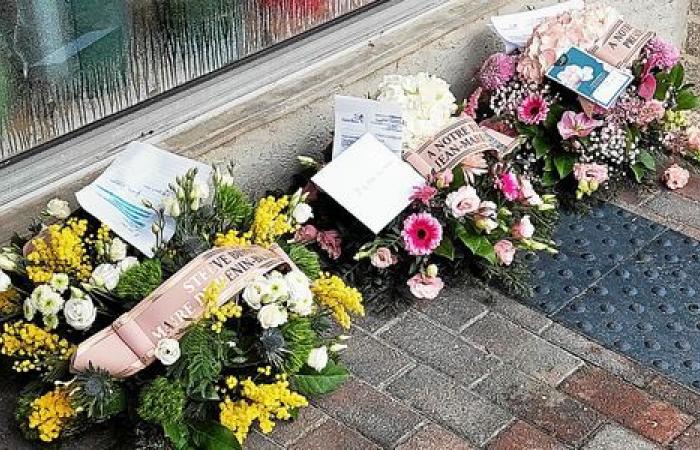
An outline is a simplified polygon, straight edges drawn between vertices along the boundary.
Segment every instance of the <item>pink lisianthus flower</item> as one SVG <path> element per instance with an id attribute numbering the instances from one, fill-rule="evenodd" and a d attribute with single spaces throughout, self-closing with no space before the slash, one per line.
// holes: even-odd
<path id="1" fill-rule="evenodd" d="M 441 278 L 437 276 L 431 277 L 425 274 L 419 273 L 414 276 L 407 281 L 411 294 L 418 298 L 431 299 L 436 298 L 444 287 L 444 284 Z"/>
<path id="2" fill-rule="evenodd" d="M 495 90 L 505 85 L 514 76 L 516 67 L 515 61 L 513 57 L 504 53 L 497 53 L 488 57 L 483 64 L 477 76 L 478 81 L 483 88 L 489 91 Z"/>
<path id="3" fill-rule="evenodd" d="M 294 239 L 300 243 L 305 243 L 312 242 L 316 240 L 318 236 L 318 229 L 312 225 L 308 224 L 301 227 L 296 231 Z"/>
<path id="4" fill-rule="evenodd" d="M 541 123 L 545 120 L 549 111 L 549 107 L 548 103 L 544 97 L 538 94 L 529 94 L 522 102 L 517 111 L 519 120 L 527 124 L 533 125 Z"/>
<path id="5" fill-rule="evenodd" d="M 607 166 L 593 163 L 576 163 L 573 170 L 574 176 L 577 181 L 595 182 L 599 185 L 605 182 L 609 179 L 608 168 Z"/>
<path id="6" fill-rule="evenodd" d="M 487 234 L 489 234 L 498 227 L 499 224 L 497 218 L 497 205 L 491 201 L 482 201 L 474 217 L 474 224 L 477 229 L 483 231 Z"/>
<path id="7" fill-rule="evenodd" d="M 390 249 L 385 247 L 379 247 L 373 255 L 371 256 L 370 261 L 373 266 L 382 269 L 386 268 L 394 264 L 396 264 L 397 260 L 396 256 L 392 253 Z"/>
<path id="8" fill-rule="evenodd" d="M 340 234 L 337 230 L 330 230 L 326 231 L 320 231 L 317 236 L 317 242 L 322 249 L 327 252 L 330 258 L 334 259 L 338 259 L 341 254 L 342 244 L 342 240 Z"/>
<path id="9" fill-rule="evenodd" d="M 524 177 L 520 177 L 521 202 L 527 206 L 537 206 L 543 203 L 542 199 L 538 193 L 535 190 L 531 182 L 528 178 Z"/>
<path id="10" fill-rule="evenodd" d="M 454 217 L 459 218 L 463 217 L 467 214 L 475 212 L 479 207 L 481 201 L 475 189 L 471 186 L 463 186 L 447 195 L 445 202 L 450 211 Z"/>
<path id="11" fill-rule="evenodd" d="M 590 118 L 584 113 L 576 113 L 572 111 L 566 111 L 557 125 L 557 127 L 561 135 L 565 139 L 569 139 L 573 137 L 586 137 L 597 127 L 603 125 L 602 121 L 597 120 Z"/>
<path id="12" fill-rule="evenodd" d="M 510 172 L 503 172 L 499 177 L 497 184 L 499 188 L 504 196 L 508 201 L 514 201 L 520 198 L 521 194 L 521 190 L 519 182 L 517 177 L 514 173 Z"/>
<path id="13" fill-rule="evenodd" d="M 685 133 L 686 133 L 687 144 L 689 149 L 694 152 L 700 151 L 700 127 L 694 125 L 687 128 Z"/>
<path id="14" fill-rule="evenodd" d="M 641 81 L 638 90 L 638 95 L 642 98 L 646 100 L 651 100 L 653 97 L 657 87 L 656 79 L 652 73 L 646 73 L 641 77 Z"/>
<path id="15" fill-rule="evenodd" d="M 431 201 L 438 192 L 436 188 L 426 184 L 427 185 L 423 185 L 414 187 L 413 193 L 411 194 L 410 199 L 412 201 L 420 202 L 429 207 Z"/>
<path id="16" fill-rule="evenodd" d="M 518 240 L 529 239 L 533 237 L 535 229 L 530 220 L 529 215 L 526 215 L 521 218 L 519 222 L 513 225 L 511 229 L 511 234 L 513 238 Z"/>
<path id="17" fill-rule="evenodd" d="M 686 186 L 689 180 L 690 176 L 689 171 L 685 169 L 674 163 L 674 164 L 667 168 L 663 174 L 662 178 L 667 187 L 672 190 L 680 189 Z"/>
<path id="18" fill-rule="evenodd" d="M 479 100 L 481 96 L 483 88 L 479 87 L 470 95 L 468 99 L 465 103 L 464 108 L 462 114 L 463 117 L 469 117 L 476 120 L 476 112 L 478 108 L 479 104 Z"/>
<path id="19" fill-rule="evenodd" d="M 512 242 L 504 239 L 505 240 L 499 240 L 494 246 L 494 250 L 497 258 L 500 263 L 506 266 L 512 265 L 516 251 L 516 249 Z"/>
<path id="20" fill-rule="evenodd" d="M 442 227 L 439 221 L 429 213 L 414 213 L 406 218 L 403 225 L 402 236 L 407 253 L 414 256 L 418 256 L 431 254 L 439 245 L 442 239 Z"/>

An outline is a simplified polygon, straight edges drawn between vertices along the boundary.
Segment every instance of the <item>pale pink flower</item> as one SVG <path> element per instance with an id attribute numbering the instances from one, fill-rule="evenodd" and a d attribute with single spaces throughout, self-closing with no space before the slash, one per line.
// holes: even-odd
<path id="1" fill-rule="evenodd" d="M 578 181 L 585 181 L 587 182 L 594 181 L 599 184 L 601 184 L 607 181 L 609 177 L 607 166 L 593 163 L 576 163 L 573 170 L 575 179 Z"/>
<path id="2" fill-rule="evenodd" d="M 479 207 L 481 201 L 475 189 L 471 186 L 463 186 L 447 195 L 445 202 L 450 211 L 454 217 L 459 218 L 463 217 L 467 214 L 475 212 Z"/>
<path id="3" fill-rule="evenodd" d="M 542 123 L 546 118 L 549 111 L 549 106 L 545 98 L 538 94 L 529 94 L 522 102 L 517 111 L 519 120 L 527 124 L 532 125 Z"/>
<path id="4" fill-rule="evenodd" d="M 537 206 L 543 204 L 542 199 L 538 193 L 537 193 L 532 185 L 531 181 L 528 178 L 520 176 L 521 202 L 527 206 Z"/>
<path id="5" fill-rule="evenodd" d="M 690 150 L 695 151 L 700 151 L 700 127 L 694 125 L 686 128 L 686 133 L 687 143 Z"/>
<path id="6" fill-rule="evenodd" d="M 322 249 L 325 250 L 332 259 L 337 259 L 341 256 L 342 242 L 340 234 L 337 230 L 319 231 L 317 238 L 317 242 Z"/>
<path id="7" fill-rule="evenodd" d="M 474 217 L 474 224 L 476 228 L 483 231 L 487 234 L 489 234 L 498 227 L 497 212 L 497 205 L 491 201 L 482 201 Z"/>
<path id="8" fill-rule="evenodd" d="M 666 70 L 671 68 L 677 64 L 680 58 L 680 51 L 675 45 L 670 42 L 658 37 L 655 37 L 650 40 L 645 49 L 648 60 L 651 60 L 654 67 L 662 70 Z"/>
<path id="9" fill-rule="evenodd" d="M 451 170 L 447 170 L 440 173 L 435 176 L 435 184 L 440 188 L 445 188 L 449 186 L 453 182 L 454 176 Z"/>
<path id="10" fill-rule="evenodd" d="M 520 198 L 521 194 L 520 185 L 517 177 L 514 173 L 510 172 L 505 172 L 500 175 L 497 184 L 499 188 L 504 196 L 508 201 L 514 201 Z"/>
<path id="11" fill-rule="evenodd" d="M 442 239 L 442 227 L 439 221 L 429 213 L 414 213 L 406 218 L 403 225 L 402 236 L 407 253 L 414 256 L 418 256 L 431 254 L 439 245 Z"/>
<path id="12" fill-rule="evenodd" d="M 526 239 L 530 239 L 534 234 L 535 229 L 530 220 L 529 215 L 526 215 L 521 218 L 519 222 L 513 225 L 511 229 L 511 234 L 513 238 L 519 240 Z"/>
<path id="13" fill-rule="evenodd" d="M 483 64 L 477 76 L 479 82 L 486 90 L 491 91 L 495 90 L 503 86 L 512 79 L 515 73 L 515 62 L 512 56 L 502 53 L 496 53 L 487 58 Z"/>
<path id="14" fill-rule="evenodd" d="M 465 103 L 464 108 L 462 114 L 463 117 L 469 117 L 476 120 L 476 112 L 478 108 L 479 104 L 479 100 L 481 96 L 483 88 L 479 87 L 470 95 L 468 99 Z"/>
<path id="15" fill-rule="evenodd" d="M 469 183 L 473 184 L 476 176 L 482 175 L 488 173 L 488 164 L 483 153 L 479 152 L 480 153 L 473 153 L 464 158 L 460 163 L 463 169 L 465 175 Z"/>
<path id="16" fill-rule="evenodd" d="M 438 192 L 436 188 L 426 184 L 427 185 L 423 185 L 414 187 L 413 193 L 411 194 L 410 199 L 412 201 L 420 202 L 429 207 L 431 201 Z"/>
<path id="17" fill-rule="evenodd" d="M 381 269 L 386 268 L 394 264 L 396 264 L 397 260 L 396 256 L 392 253 L 390 249 L 386 247 L 381 247 L 376 250 L 376 252 L 371 256 L 370 260 L 371 264 L 376 267 Z"/>
<path id="18" fill-rule="evenodd" d="M 572 111 L 566 111 L 557 125 L 557 127 L 561 135 L 565 139 L 569 139 L 573 137 L 586 137 L 597 127 L 603 125 L 602 121 L 591 119 L 584 113 L 576 113 Z"/>
<path id="19" fill-rule="evenodd" d="M 440 277 L 430 277 L 424 274 L 420 273 L 414 276 L 407 281 L 411 294 L 418 298 L 431 299 L 436 298 L 444 287 L 444 283 Z"/>
<path id="20" fill-rule="evenodd" d="M 517 71 L 521 78 L 522 78 L 526 81 L 535 83 L 540 84 L 543 78 L 543 71 L 542 67 L 536 59 L 527 56 L 523 56 L 520 60 L 517 65 Z"/>
<path id="21" fill-rule="evenodd" d="M 639 125 L 644 126 L 649 124 L 657 120 L 663 119 L 666 111 L 661 101 L 654 99 L 644 102 L 639 109 L 635 120 Z"/>
<path id="22" fill-rule="evenodd" d="M 685 169 L 674 163 L 674 164 L 667 168 L 663 174 L 662 178 L 667 187 L 672 190 L 680 189 L 686 186 L 689 180 L 690 175 L 688 170 Z"/>
<path id="23" fill-rule="evenodd" d="M 318 236 L 318 229 L 312 225 L 308 224 L 301 227 L 296 231 L 294 240 L 301 243 L 306 243 L 315 241 Z"/>
<path id="24" fill-rule="evenodd" d="M 512 264 L 516 251 L 516 249 L 512 242 L 504 239 L 505 240 L 499 240 L 494 246 L 494 250 L 497 258 L 500 263 L 506 266 L 508 266 Z"/>

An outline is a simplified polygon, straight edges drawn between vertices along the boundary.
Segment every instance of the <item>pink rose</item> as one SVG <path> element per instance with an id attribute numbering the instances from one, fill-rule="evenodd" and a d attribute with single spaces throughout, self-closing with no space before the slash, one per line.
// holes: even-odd
<path id="1" fill-rule="evenodd" d="M 497 258 L 500 263 L 506 266 L 508 266 L 512 264 L 516 250 L 514 245 L 510 241 L 506 240 L 500 240 L 494 245 L 494 249 Z"/>
<path id="2" fill-rule="evenodd" d="M 689 180 L 690 174 L 687 170 L 674 163 L 673 165 L 666 169 L 664 173 L 662 178 L 668 188 L 672 190 L 680 189 L 686 186 Z"/>
<path id="3" fill-rule="evenodd" d="M 602 125 L 601 121 L 589 118 L 585 113 L 575 113 L 572 111 L 566 111 L 557 125 L 557 127 L 561 135 L 565 139 L 569 139 L 572 137 L 586 137 L 597 127 Z"/>
<path id="4" fill-rule="evenodd" d="M 417 298 L 432 299 L 436 298 L 444 287 L 444 284 L 440 277 L 430 277 L 421 273 L 414 276 L 407 281 L 407 285 L 408 285 L 412 294 Z"/>
<path id="5" fill-rule="evenodd" d="M 608 166 L 591 163 L 587 164 L 581 163 L 576 163 L 574 166 L 574 176 L 577 181 L 584 181 L 588 182 L 593 181 L 600 185 L 609 179 L 608 171 Z"/>
<path id="6" fill-rule="evenodd" d="M 520 240 L 525 239 L 529 239 L 533 237 L 535 229 L 530 220 L 529 215 L 524 215 L 519 222 L 512 226 L 511 233 L 514 239 Z"/>
<path id="7" fill-rule="evenodd" d="M 339 232 L 336 230 L 320 231 L 317 236 L 317 242 L 322 249 L 325 250 L 332 259 L 338 259 L 341 254 L 341 249 L 342 241 Z"/>
<path id="8" fill-rule="evenodd" d="M 448 194 L 445 201 L 452 214 L 457 218 L 463 217 L 467 214 L 475 212 L 478 209 L 481 202 L 475 189 L 471 186 L 461 186 L 458 190 Z"/>
<path id="9" fill-rule="evenodd" d="M 500 189 L 504 196 L 508 201 L 513 201 L 519 199 L 521 194 L 520 187 L 517 177 L 514 173 L 510 172 L 505 172 L 500 175 L 498 184 Z"/>
<path id="10" fill-rule="evenodd" d="M 700 127 L 696 126 L 691 126 L 687 128 L 686 133 L 687 141 L 689 149 L 696 152 L 700 150 Z"/>
<path id="11" fill-rule="evenodd" d="M 317 238 L 318 234 L 318 230 L 315 226 L 308 224 L 310 225 L 305 225 L 301 227 L 296 231 L 294 239 L 298 242 L 303 243 L 314 242 Z"/>
<path id="12" fill-rule="evenodd" d="M 390 249 L 385 247 L 379 247 L 376 251 L 372 256 L 370 260 L 371 264 L 376 267 L 382 269 L 386 268 L 396 263 L 398 259 L 392 253 Z"/>
<path id="13" fill-rule="evenodd" d="M 653 74 L 649 73 L 643 76 L 639 87 L 638 88 L 638 95 L 642 98 L 646 100 L 651 100 L 653 97 L 656 90 L 656 80 Z"/>

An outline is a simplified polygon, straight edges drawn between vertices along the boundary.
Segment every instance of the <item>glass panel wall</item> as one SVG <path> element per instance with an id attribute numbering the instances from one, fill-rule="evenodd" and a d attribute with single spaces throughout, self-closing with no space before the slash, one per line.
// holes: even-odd
<path id="1" fill-rule="evenodd" d="M 190 81 L 363 7 L 382 0 L 1 0 L 0 5 L 0 164 L 5 163 L 30 149 Z"/>

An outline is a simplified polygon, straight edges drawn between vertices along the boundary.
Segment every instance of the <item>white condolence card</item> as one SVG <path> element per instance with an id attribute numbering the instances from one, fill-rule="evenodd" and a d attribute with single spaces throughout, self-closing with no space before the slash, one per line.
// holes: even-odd
<path id="1" fill-rule="evenodd" d="M 107 225 L 118 235 L 148 257 L 152 257 L 156 240 L 151 228 L 156 218 L 156 214 L 142 204 L 146 199 L 156 206 L 160 206 L 169 194 L 168 184 L 175 180 L 175 176 L 182 176 L 193 167 L 198 169 L 197 179 L 206 185 L 212 171 L 208 165 L 173 154 L 146 143 L 132 142 L 95 181 L 76 193 L 77 200 L 83 209 Z M 168 241 L 174 233 L 174 221 L 167 217 L 164 238 Z"/>
<path id="2" fill-rule="evenodd" d="M 335 96 L 335 130 L 333 152 L 333 160 L 368 132 L 373 135 L 396 155 L 400 158 L 402 153 L 403 134 L 402 115 L 402 107 L 393 103 L 381 102 L 375 100 L 343 96 Z"/>
<path id="3" fill-rule="evenodd" d="M 313 182 L 333 198 L 373 232 L 377 234 L 410 204 L 410 196 L 414 187 L 424 184 L 425 180 L 409 164 L 398 158 L 383 144 L 370 134 L 366 134 L 312 178 Z"/>

